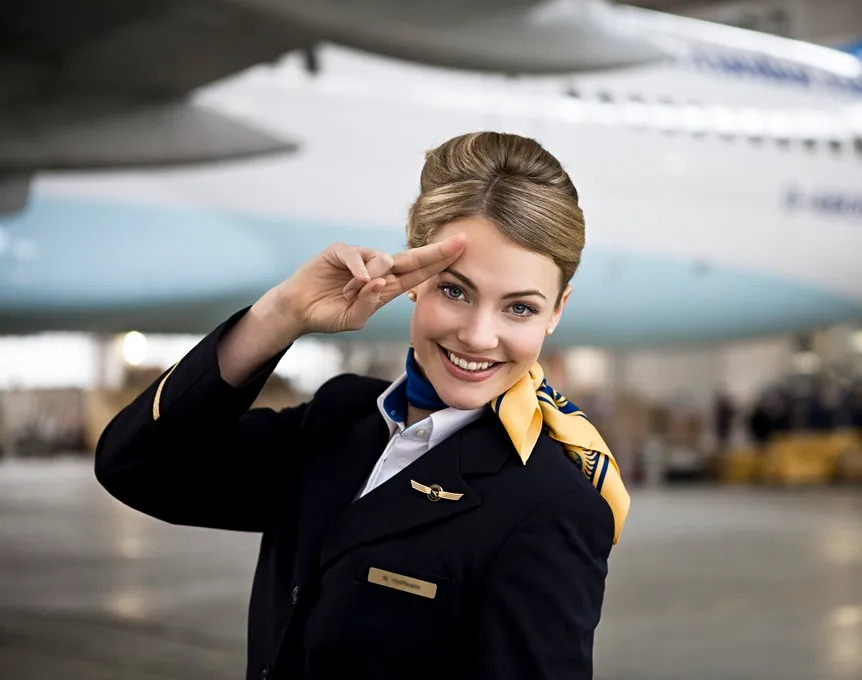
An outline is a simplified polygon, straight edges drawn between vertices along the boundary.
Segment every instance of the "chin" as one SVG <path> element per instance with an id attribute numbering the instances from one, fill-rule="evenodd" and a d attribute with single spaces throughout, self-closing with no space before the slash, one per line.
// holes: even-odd
<path id="1" fill-rule="evenodd" d="M 450 407 L 461 410 L 470 410 L 480 408 L 491 402 L 496 395 L 486 394 L 488 395 L 478 394 L 465 394 L 460 390 L 444 390 L 440 395 L 442 400 Z"/>
<path id="2" fill-rule="evenodd" d="M 484 383 L 469 384 L 455 379 L 448 374 L 438 375 L 433 376 L 432 382 L 440 397 L 448 406 L 461 410 L 470 410 L 480 408 L 490 403 L 506 389 L 505 381 L 501 380 L 497 377 Z"/>

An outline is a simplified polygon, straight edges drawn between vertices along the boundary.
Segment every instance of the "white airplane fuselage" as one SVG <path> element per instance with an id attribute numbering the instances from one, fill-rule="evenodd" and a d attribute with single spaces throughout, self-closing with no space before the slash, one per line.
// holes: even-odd
<path id="1" fill-rule="evenodd" d="M 333 241 L 361 243 L 393 251 L 403 247 L 406 210 L 416 194 L 424 151 L 453 135 L 483 128 L 534 136 L 563 162 L 579 191 L 587 222 L 587 247 L 556 342 L 627 346 L 716 339 L 798 330 L 862 316 L 862 80 L 849 61 L 818 51 L 793 57 L 790 42 L 757 52 L 757 36 L 739 32 L 746 46 L 714 44 L 724 37 L 683 39 L 676 23 L 677 62 L 565 78 L 500 79 L 423 68 L 333 49 L 324 53 L 322 74 L 312 78 L 294 61 L 254 70 L 200 93 L 203 102 L 300 141 L 302 150 L 294 156 L 203 168 L 142 173 L 44 177 L 38 183 L 29 209 L 0 221 L 0 332 L 26 332 L 39 329 L 206 331 Z M 381 311 L 362 334 L 368 338 L 406 338 L 409 305 L 399 300 Z"/>

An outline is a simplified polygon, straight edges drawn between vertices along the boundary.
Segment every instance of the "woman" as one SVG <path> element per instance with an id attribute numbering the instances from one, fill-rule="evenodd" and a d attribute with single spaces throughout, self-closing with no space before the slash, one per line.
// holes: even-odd
<path id="1" fill-rule="evenodd" d="M 487 132 L 456 137 L 428 153 L 408 225 L 409 250 L 393 255 L 337 243 L 224 323 L 118 415 L 103 433 L 96 452 L 96 475 L 109 492 L 131 507 L 171 523 L 263 533 L 250 604 L 247 678 L 467 678 L 592 678 L 593 633 L 600 617 L 608 555 L 624 521 L 629 502 L 608 447 L 581 413 L 544 383 L 537 359 L 544 340 L 559 322 L 584 243 L 584 224 L 575 188 L 557 160 L 532 139 Z M 308 403 L 284 410 L 248 409 L 282 355 L 296 339 L 308 333 L 334 333 L 361 328 L 376 310 L 405 291 L 415 305 L 405 374 L 393 383 L 346 374 L 326 382 Z"/>

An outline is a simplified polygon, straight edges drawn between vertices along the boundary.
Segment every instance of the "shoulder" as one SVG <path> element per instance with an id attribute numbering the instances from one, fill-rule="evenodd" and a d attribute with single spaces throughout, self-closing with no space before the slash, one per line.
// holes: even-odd
<path id="1" fill-rule="evenodd" d="M 381 379 L 346 373 L 331 378 L 319 387 L 308 404 L 306 426 L 336 418 L 343 421 L 346 415 L 353 417 L 360 417 L 377 410 L 377 399 L 391 383 Z"/>
<path id="2" fill-rule="evenodd" d="M 555 522 L 572 520 L 591 527 L 595 531 L 612 539 L 614 532 L 614 515 L 608 503 L 569 456 L 563 446 L 543 432 L 525 466 L 519 461 L 509 467 L 507 484 L 511 489 L 511 493 L 524 499 L 520 514 L 520 522 Z"/>
<path id="3" fill-rule="evenodd" d="M 336 376 L 323 383 L 315 393 L 314 399 L 350 401 L 374 401 L 391 383 L 386 380 L 349 373 L 345 373 Z"/>

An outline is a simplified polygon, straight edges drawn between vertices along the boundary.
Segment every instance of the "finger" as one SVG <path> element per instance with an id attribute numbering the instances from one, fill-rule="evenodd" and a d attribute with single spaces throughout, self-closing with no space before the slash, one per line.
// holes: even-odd
<path id="1" fill-rule="evenodd" d="M 433 256 L 445 255 L 444 259 L 432 259 L 423 254 L 419 261 L 427 263 L 415 269 L 407 269 L 403 274 L 397 274 L 399 292 L 403 292 L 415 287 L 444 270 L 456 261 L 463 251 L 464 241 L 457 241 L 451 244 L 446 244 L 446 248 L 438 251 L 436 255 L 432 252 Z M 441 245 L 446 243 L 441 241 Z"/>
<path id="2" fill-rule="evenodd" d="M 388 274 L 385 278 L 386 284 L 380 295 L 381 306 L 386 304 L 407 291 L 409 287 L 403 287 L 403 278 L 393 274 Z"/>
<path id="3" fill-rule="evenodd" d="M 338 258 L 349 270 L 354 277 L 367 283 L 371 278 L 365 264 L 365 260 L 360 251 L 361 249 L 341 244 L 337 244 L 334 248 L 335 253 Z"/>
<path id="4" fill-rule="evenodd" d="M 386 284 L 385 279 L 375 278 L 370 281 L 362 287 L 350 309 L 349 314 L 349 322 L 352 328 L 362 328 L 373 313 L 376 312 L 380 305 L 380 296 Z"/>
<path id="5" fill-rule="evenodd" d="M 354 277 L 344 286 L 342 293 L 345 298 L 349 300 L 354 298 L 365 284 L 365 283 Z"/>
<path id="6" fill-rule="evenodd" d="M 344 286 L 342 293 L 346 299 L 353 299 L 367 282 L 361 280 L 354 277 Z M 378 278 L 377 276 L 372 278 Z"/>
<path id="7" fill-rule="evenodd" d="M 396 254 L 393 258 L 392 272 L 396 274 L 402 274 L 424 268 L 431 267 L 444 263 L 438 272 L 460 256 L 466 244 L 466 235 L 458 233 L 442 241 L 417 248 L 410 249 Z"/>
<path id="8" fill-rule="evenodd" d="M 371 278 L 377 278 L 384 277 L 392 268 L 394 263 L 394 259 L 390 254 L 379 251 L 374 251 L 373 256 L 366 260 L 366 266 Z"/>
<path id="9" fill-rule="evenodd" d="M 386 284 L 382 297 L 385 303 L 443 270 L 458 258 L 463 251 L 466 241 L 465 234 L 456 234 L 440 242 L 402 252 L 393 256 L 377 251 L 365 250 L 364 254 L 374 253 L 371 259 L 367 261 L 367 268 L 371 276 L 375 278 L 385 276 Z M 344 286 L 342 293 L 346 299 L 353 299 L 367 282 L 354 278 Z M 390 271 L 403 274 L 396 277 L 386 274 Z"/>
<path id="10" fill-rule="evenodd" d="M 361 253 L 366 259 L 366 269 L 371 278 L 377 278 L 384 277 L 391 269 L 394 261 L 393 257 L 386 252 L 369 250 Z M 355 277 L 344 286 L 342 293 L 346 299 L 352 299 L 367 282 Z"/>

